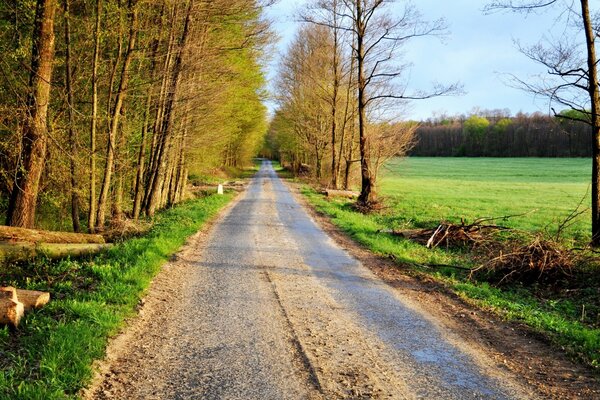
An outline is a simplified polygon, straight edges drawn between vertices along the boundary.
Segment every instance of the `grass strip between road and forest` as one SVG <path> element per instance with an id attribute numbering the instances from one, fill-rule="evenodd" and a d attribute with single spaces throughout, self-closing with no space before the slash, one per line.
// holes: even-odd
<path id="1" fill-rule="evenodd" d="M 188 238 L 197 231 L 212 217 L 233 198 L 233 194 L 227 192 L 224 196 L 213 195 L 189 201 L 156 215 L 152 229 L 146 235 L 121 242 L 109 251 L 88 259 L 52 261 L 39 260 L 30 264 L 17 264 L 0 268 L 0 283 L 23 288 L 50 291 L 53 300 L 43 309 L 27 314 L 18 329 L 12 332 L 7 328 L 0 329 L 0 399 L 53 399 L 76 398 L 79 391 L 89 383 L 93 375 L 92 362 L 104 356 L 109 337 L 114 336 L 123 325 L 125 318 L 135 315 L 135 308 L 153 279 L 170 256 L 179 250 Z"/>
<path id="2" fill-rule="evenodd" d="M 305 185 L 302 190 L 303 194 L 317 211 L 329 217 L 331 221 L 358 242 L 364 245 L 375 253 L 393 258 L 409 274 L 416 276 L 426 275 L 433 278 L 467 301 L 480 307 L 494 312 L 504 318 L 525 323 L 536 331 L 543 334 L 560 347 L 564 348 L 572 356 L 597 369 L 600 365 L 600 331 L 597 327 L 598 321 L 582 321 L 582 305 L 584 310 L 590 299 L 597 297 L 597 291 L 592 287 L 570 299 L 552 299 L 542 298 L 530 288 L 517 285 L 504 288 L 495 287 L 487 283 L 470 280 L 466 272 L 459 269 L 445 267 L 425 268 L 424 265 L 455 265 L 465 267 L 474 267 L 474 262 L 467 251 L 437 248 L 430 249 L 407 239 L 381 232 L 390 226 L 390 219 L 394 215 L 379 214 L 365 215 L 354 210 L 351 205 L 351 201 L 343 199 L 328 199 Z"/>

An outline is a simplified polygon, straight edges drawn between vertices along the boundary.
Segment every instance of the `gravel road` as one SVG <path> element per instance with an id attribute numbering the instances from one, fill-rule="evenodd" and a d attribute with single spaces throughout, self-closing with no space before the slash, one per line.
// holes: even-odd
<path id="1" fill-rule="evenodd" d="M 217 222 L 206 237 L 198 237 L 157 277 L 137 319 L 130 326 L 126 332 L 112 343 L 101 373 L 93 387 L 85 394 L 87 398 L 152 399 L 414 399 L 496 399 L 531 398 L 535 396 L 484 355 L 470 348 L 413 303 L 385 284 L 337 245 L 317 226 L 274 172 L 266 160 L 245 193 Z"/>

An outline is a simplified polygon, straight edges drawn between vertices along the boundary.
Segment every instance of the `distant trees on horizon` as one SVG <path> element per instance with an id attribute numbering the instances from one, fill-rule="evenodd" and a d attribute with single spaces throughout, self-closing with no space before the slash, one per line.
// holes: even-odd
<path id="1" fill-rule="evenodd" d="M 420 124 L 416 132 L 415 145 L 409 152 L 409 156 L 455 157 L 592 157 L 591 143 L 592 133 L 589 125 L 575 120 L 559 118 L 538 113 L 529 114 L 519 113 L 514 116 L 503 110 L 473 112 L 469 115 L 448 116 L 444 115 L 428 119 Z"/>

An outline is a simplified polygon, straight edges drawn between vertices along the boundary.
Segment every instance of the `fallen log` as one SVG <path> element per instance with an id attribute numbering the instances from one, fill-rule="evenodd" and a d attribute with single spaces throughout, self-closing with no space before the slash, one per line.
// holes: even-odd
<path id="1" fill-rule="evenodd" d="M 30 290 L 20 289 L 16 289 L 16 295 L 19 302 L 23 303 L 25 313 L 26 312 L 34 308 L 36 309 L 40 308 L 47 304 L 50 300 L 50 293 L 46 292 Z"/>
<path id="2" fill-rule="evenodd" d="M 65 243 L 74 244 L 78 243 L 93 244 L 102 244 L 106 242 L 101 235 L 66 232 L 47 231 L 15 227 L 5 226 L 0 226 L 0 242 L 7 242 L 11 243 L 16 242 L 47 243 Z"/>
<path id="3" fill-rule="evenodd" d="M 81 243 L 77 244 L 69 243 L 65 244 L 61 243 L 29 243 L 25 242 L 17 243 L 6 243 L 0 243 L 0 262 L 23 261 L 41 256 L 45 256 L 52 259 L 63 258 L 69 256 L 81 256 L 93 254 L 111 247 L 111 244 L 99 243 Z"/>
<path id="4" fill-rule="evenodd" d="M 359 197 L 359 193 L 357 192 L 345 190 L 324 189 L 321 193 L 327 196 L 328 197 L 340 197 L 352 199 Z"/>
<path id="5" fill-rule="evenodd" d="M 24 314 L 24 306 L 21 302 L 8 298 L 0 298 L 0 324 L 4 325 L 8 325 L 13 327 L 17 327 L 20 321 Z"/>

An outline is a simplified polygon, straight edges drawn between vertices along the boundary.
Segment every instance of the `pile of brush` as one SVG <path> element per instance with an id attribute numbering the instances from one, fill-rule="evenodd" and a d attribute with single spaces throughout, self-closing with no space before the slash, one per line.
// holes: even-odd
<path id="1" fill-rule="evenodd" d="M 598 262 L 597 256 L 588 251 L 579 251 L 566 248 L 558 239 L 554 240 L 547 239 L 541 235 L 534 235 L 489 223 L 498 218 L 482 218 L 468 224 L 463 221 L 459 224 L 441 223 L 434 229 L 404 230 L 385 230 L 381 232 L 401 236 L 430 248 L 442 247 L 451 248 L 468 248 L 479 266 L 471 268 L 469 274 L 470 278 L 499 285 L 517 282 L 524 284 L 537 283 L 552 286 L 561 285 L 572 277 L 575 269 L 582 265 Z M 444 265 L 434 265 L 465 269 L 469 269 L 465 267 Z M 500 237 L 498 232 L 507 232 Z"/>
<path id="2" fill-rule="evenodd" d="M 496 225 L 483 224 L 488 219 L 479 219 L 470 224 L 466 224 L 463 219 L 460 224 L 445 223 L 441 223 L 434 229 L 407 230 L 393 231 L 383 231 L 391 234 L 404 237 L 421 244 L 428 248 L 443 247 L 471 247 L 480 246 L 488 243 L 492 239 L 493 233 L 503 230 L 507 230 L 508 228 Z"/>
<path id="3" fill-rule="evenodd" d="M 489 259 L 471 271 L 471 277 L 499 284 L 517 282 L 525 284 L 537 283 L 548 284 L 555 284 L 570 277 L 575 267 L 583 262 L 582 255 L 565 248 L 558 243 L 536 237 L 530 244 L 508 243 L 499 255 Z"/>

